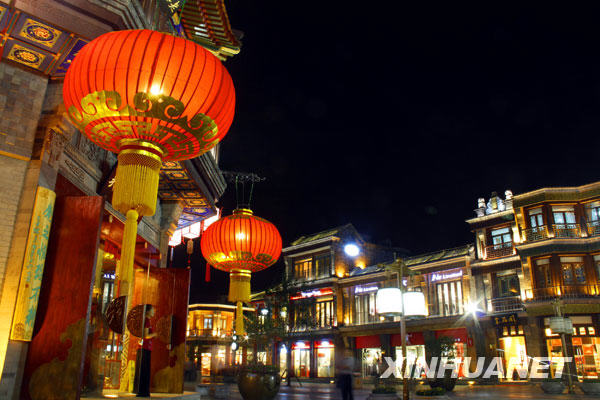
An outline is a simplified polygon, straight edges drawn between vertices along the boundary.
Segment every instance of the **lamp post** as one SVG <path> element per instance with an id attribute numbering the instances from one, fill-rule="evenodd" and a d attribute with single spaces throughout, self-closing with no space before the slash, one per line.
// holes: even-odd
<path id="1" fill-rule="evenodd" d="M 376 305 L 378 313 L 385 316 L 400 316 L 401 343 L 402 351 L 402 365 L 401 370 L 403 385 L 403 393 L 402 400 L 409 400 L 408 379 L 405 372 L 407 366 L 406 357 L 406 316 L 426 316 L 424 296 L 422 292 L 404 292 L 401 278 L 404 274 L 404 262 L 399 259 L 399 264 L 400 268 L 397 277 L 398 288 L 382 288 L 377 291 Z M 405 301 L 410 299 L 409 304 Z"/>
<path id="2" fill-rule="evenodd" d="M 570 323 L 568 318 L 564 318 L 563 313 L 563 309 L 564 305 L 561 299 L 556 299 L 551 302 L 555 312 L 555 318 L 559 324 L 558 334 L 560 334 L 563 357 L 565 360 L 568 357 L 567 350 L 566 338 L 565 333 L 572 333 L 572 324 Z M 573 386 L 571 371 L 571 365 L 570 361 L 565 361 L 563 364 L 566 371 L 567 377 L 568 393 L 574 393 Z M 551 329 L 554 333 L 553 325 L 555 322 L 551 320 Z"/>

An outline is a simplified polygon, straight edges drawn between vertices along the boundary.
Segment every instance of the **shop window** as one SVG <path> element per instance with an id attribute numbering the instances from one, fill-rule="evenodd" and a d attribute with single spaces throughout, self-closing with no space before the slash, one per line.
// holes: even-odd
<path id="1" fill-rule="evenodd" d="M 502 297 L 517 296 L 520 294 L 520 289 L 518 276 L 515 274 L 510 274 L 512 275 L 500 276 L 497 278 L 498 284 L 498 297 Z"/>
<path id="2" fill-rule="evenodd" d="M 335 372 L 335 368 L 334 357 L 335 350 L 333 345 L 326 341 L 322 341 L 317 344 L 316 348 L 317 358 L 317 377 L 334 377 Z"/>
<path id="3" fill-rule="evenodd" d="M 377 348 L 363 348 L 362 351 L 362 371 L 363 377 L 370 377 L 368 376 L 379 377 L 383 372 L 384 367 L 382 361 L 381 349 Z"/>
<path id="4" fill-rule="evenodd" d="M 331 265 L 331 259 L 330 255 L 320 255 L 315 257 L 316 277 L 321 277 L 328 276 L 330 275 Z"/>
<path id="5" fill-rule="evenodd" d="M 310 348 L 297 348 L 292 350 L 292 359 L 294 370 L 295 376 L 303 378 L 308 378 L 310 375 Z"/>
<path id="6" fill-rule="evenodd" d="M 294 277 L 297 279 L 309 279 L 311 276 L 312 261 L 309 257 L 309 259 L 305 259 L 297 261 L 294 264 Z"/>
<path id="7" fill-rule="evenodd" d="M 463 306 L 462 285 L 461 281 L 453 281 L 451 282 L 440 283 L 436 285 L 438 310 L 438 314 L 443 316 L 461 314 L 463 313 Z"/>

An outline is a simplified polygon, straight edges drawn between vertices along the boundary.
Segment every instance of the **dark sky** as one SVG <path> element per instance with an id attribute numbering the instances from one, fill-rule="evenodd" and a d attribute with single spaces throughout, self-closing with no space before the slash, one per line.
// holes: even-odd
<path id="1" fill-rule="evenodd" d="M 228 0 L 227 4 L 232 27 L 244 32 L 242 52 L 225 63 L 232 76 L 237 92 L 236 119 L 222 143 L 220 167 L 225 170 L 254 172 L 268 179 L 255 188 L 254 213 L 275 223 L 282 235 L 285 247 L 297 236 L 350 222 L 372 242 L 390 242 L 418 253 L 462 245 L 474 240 L 464 220 L 473 216 L 477 198 L 510 189 L 516 194 L 545 186 L 578 185 L 598 180 L 598 136 L 600 132 L 599 38 L 598 9 L 552 8 L 551 3 L 518 5 L 514 9 L 499 3 L 480 2 L 479 6 L 445 2 L 407 5 L 396 1 L 394 9 L 383 7 L 392 3 L 305 2 Z M 216 294 L 227 294 L 226 273 L 218 273 L 210 286 L 201 281 L 205 267 L 197 243 L 192 265 L 194 276 L 190 301 L 215 300 Z M 253 289 L 260 289 L 274 281 L 281 266 L 253 275 Z M 230 186 L 220 202 L 228 215 L 235 204 L 235 192 Z M 176 264 L 183 263 L 183 254 L 178 254 Z"/>

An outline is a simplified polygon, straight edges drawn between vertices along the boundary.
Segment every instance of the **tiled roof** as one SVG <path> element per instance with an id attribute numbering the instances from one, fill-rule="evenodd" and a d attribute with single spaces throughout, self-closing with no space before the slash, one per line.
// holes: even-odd
<path id="1" fill-rule="evenodd" d="M 314 241 L 331 237 L 335 236 L 344 230 L 349 229 L 356 230 L 350 223 L 345 225 L 334 228 L 316 233 L 302 236 L 292 242 L 290 246 L 294 246 L 307 243 Z"/>
<path id="2" fill-rule="evenodd" d="M 468 256 L 473 247 L 472 243 L 464 246 L 449 249 L 445 249 L 440 251 L 409 257 L 404 260 L 407 266 L 422 264 L 427 262 L 431 262 L 463 256 Z"/>
<path id="3" fill-rule="evenodd" d="M 357 276 L 366 275 L 372 273 L 380 272 L 385 270 L 385 266 L 380 264 L 381 265 L 376 265 L 370 266 L 363 268 L 355 268 L 350 272 L 349 276 L 354 277 L 352 276 Z"/>

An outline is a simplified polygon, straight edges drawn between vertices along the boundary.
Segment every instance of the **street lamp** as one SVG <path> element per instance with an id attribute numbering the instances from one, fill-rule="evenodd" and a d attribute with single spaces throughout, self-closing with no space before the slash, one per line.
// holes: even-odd
<path id="1" fill-rule="evenodd" d="M 406 376 L 405 371 L 407 365 L 406 356 L 406 317 L 423 317 L 427 315 L 424 294 L 421 292 L 404 292 L 404 285 L 399 284 L 404 272 L 404 263 L 400 259 L 400 270 L 398 276 L 398 288 L 384 288 L 378 289 L 376 297 L 376 312 L 385 316 L 400 316 L 402 356 L 402 366 L 401 370 L 403 385 L 403 393 L 402 400 L 409 400 L 408 379 Z"/>

